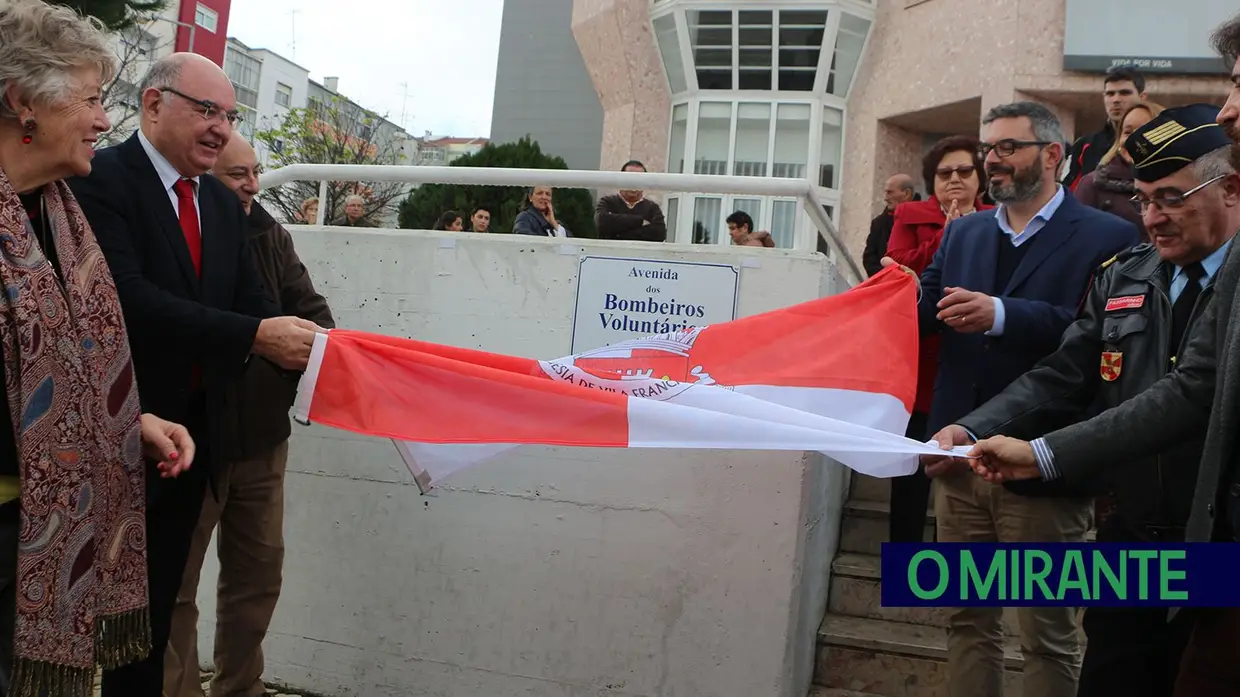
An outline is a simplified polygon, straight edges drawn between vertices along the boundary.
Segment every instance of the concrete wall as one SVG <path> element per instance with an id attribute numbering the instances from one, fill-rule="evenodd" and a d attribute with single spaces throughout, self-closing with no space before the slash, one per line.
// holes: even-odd
<path id="1" fill-rule="evenodd" d="M 600 163 L 600 146 L 603 136 L 603 110 L 572 31 L 573 0 L 505 0 L 503 10 L 490 139 L 497 144 L 514 142 L 527 135 L 539 142 L 544 152 L 564 158 L 570 169 L 597 170 Z"/>
<path id="2" fill-rule="evenodd" d="M 846 484 L 844 467 L 813 454 L 596 450 L 529 447 L 457 475 L 429 495 L 421 497 L 391 444 L 318 427 L 295 428 L 287 485 L 285 589 L 266 643 L 268 680 L 332 696 L 566 697 L 633 696 L 803 697 L 810 681 L 815 632 L 823 613 Z M 352 231 L 298 226 L 293 228 L 299 253 L 330 302 L 339 325 L 533 357 L 556 357 L 568 354 L 577 267 L 581 253 L 677 260 L 742 262 L 739 315 L 759 313 L 842 290 L 842 281 L 821 256 L 780 250 L 585 241 L 570 244 L 522 237 L 424 232 Z M 202 657 L 211 657 L 216 564 L 211 551 L 200 591 Z"/>

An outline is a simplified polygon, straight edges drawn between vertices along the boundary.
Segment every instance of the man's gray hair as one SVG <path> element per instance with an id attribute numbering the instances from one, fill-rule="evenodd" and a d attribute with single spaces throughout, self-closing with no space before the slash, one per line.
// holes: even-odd
<path id="1" fill-rule="evenodd" d="M 117 61 L 101 24 L 97 19 L 84 17 L 64 6 L 48 4 L 39 0 L 0 0 L 0 96 L 11 86 L 15 86 L 33 102 L 54 103 L 66 98 L 74 87 L 73 72 L 85 68 L 98 68 L 104 85 L 115 77 Z M 17 118 L 17 112 L 7 98 L 0 98 L 0 118 Z"/>
<path id="2" fill-rule="evenodd" d="M 993 107 L 982 120 L 983 125 L 988 125 L 997 119 L 1004 119 L 1025 117 L 1031 121 L 1035 139 L 1040 141 L 1061 144 L 1065 141 L 1061 124 L 1058 118 L 1045 106 L 1039 103 L 1030 101 L 1022 101 Z"/>
<path id="3" fill-rule="evenodd" d="M 345 201 L 345 205 L 355 201 L 360 204 L 365 205 L 365 199 L 363 196 L 356 194 L 346 196 Z"/>
<path id="4" fill-rule="evenodd" d="M 153 88 L 159 90 L 176 87 L 180 78 L 183 61 L 181 57 L 176 55 L 163 58 L 157 61 L 150 67 L 140 83 L 138 89 L 140 95 Z"/>
<path id="5" fill-rule="evenodd" d="M 1205 154 L 1195 160 L 1189 167 L 1200 184 L 1219 177 L 1227 176 L 1236 173 L 1235 160 L 1237 145 L 1227 145 Z"/>

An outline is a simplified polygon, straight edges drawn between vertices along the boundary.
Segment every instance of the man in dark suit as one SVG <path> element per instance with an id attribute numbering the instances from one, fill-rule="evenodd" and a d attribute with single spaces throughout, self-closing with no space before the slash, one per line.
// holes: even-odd
<path id="1" fill-rule="evenodd" d="M 172 479 L 148 476 L 147 528 L 152 650 L 145 660 L 103 674 L 104 697 L 160 697 L 162 690 L 162 670 L 172 611 L 210 475 L 225 385 L 241 376 L 251 360 L 269 360 L 287 370 L 304 369 L 317 327 L 311 321 L 278 316 L 278 308 L 268 300 L 246 243 L 246 217 L 239 199 L 219 181 L 206 175 L 230 137 L 237 117 L 233 87 L 219 66 L 196 54 L 174 54 L 155 63 L 141 85 L 141 131 L 124 143 L 97 153 L 91 175 L 70 182 L 96 235 L 116 283 L 131 341 L 136 374 L 143 410 L 185 424 L 199 445 L 199 454 L 190 475 Z"/>
<path id="2" fill-rule="evenodd" d="M 1086 290 L 1093 270 L 1114 255 L 1139 243 L 1139 232 L 1129 221 L 1082 206 L 1055 179 L 1064 157 L 1062 132 L 1055 116 L 1039 103 L 1023 102 L 995 107 L 984 117 L 984 150 L 990 193 L 1000 207 L 959 218 L 948 225 L 933 261 L 921 277 L 922 295 L 918 308 L 921 332 L 942 334 L 939 371 L 929 421 L 930 431 L 938 431 L 988 401 L 1057 347 Z M 938 539 L 943 542 L 1082 542 L 1091 524 L 1091 500 L 1048 488 L 993 488 L 953 461 L 948 469 L 927 467 L 927 474 L 940 478 L 935 497 Z M 1067 608 L 1022 608 L 1018 610 L 1025 667 L 1025 697 L 1075 697 L 1080 655 L 1074 612 Z M 1001 695 L 1003 691 L 1003 633 L 1001 609 L 973 607 L 953 610 L 948 634 L 949 694 Z"/>
<path id="3" fill-rule="evenodd" d="M 974 470 L 992 482 L 1027 480 L 1075 481 L 1131 462 L 1144 454 L 1172 447 L 1207 429 L 1185 540 L 1189 542 L 1240 542 L 1240 321 L 1233 321 L 1240 307 L 1240 258 L 1233 245 L 1215 282 L 1214 300 L 1197 324 L 1176 370 L 1139 395 L 1094 418 L 1051 433 L 1030 443 L 1002 436 L 978 442 L 972 453 L 983 459 L 973 464 Z M 1235 697 L 1240 694 L 1240 608 L 1192 608 L 1193 630 L 1181 664 L 1175 690 L 1176 697 Z M 1231 94 L 1216 120 L 1235 139 L 1240 136 L 1240 21 L 1239 15 L 1219 28 L 1213 38 L 1214 48 L 1233 65 Z M 1240 228 L 1240 176 L 1233 172 L 1196 191 L 1193 196 L 1213 197 L 1214 225 Z M 1188 191 L 1162 190 L 1145 199 L 1162 211 L 1180 204 Z M 1233 171 L 1240 157 L 1232 156 Z"/>

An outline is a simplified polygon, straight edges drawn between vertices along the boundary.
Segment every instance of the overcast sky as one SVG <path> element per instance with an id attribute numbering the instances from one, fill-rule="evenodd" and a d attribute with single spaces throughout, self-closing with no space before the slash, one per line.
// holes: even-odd
<path id="1" fill-rule="evenodd" d="M 253 48 L 266 48 L 280 54 L 309 70 L 310 78 L 321 83 L 324 77 L 338 76 L 340 93 L 406 127 L 413 136 L 430 130 L 436 135 L 489 136 L 503 0 L 234 0 L 227 33 Z"/>

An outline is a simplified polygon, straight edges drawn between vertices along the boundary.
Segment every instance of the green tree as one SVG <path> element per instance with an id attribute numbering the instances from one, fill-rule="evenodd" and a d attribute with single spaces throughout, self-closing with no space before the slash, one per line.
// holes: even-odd
<path id="1" fill-rule="evenodd" d="M 308 107 L 292 109 L 275 128 L 256 131 L 254 141 L 265 145 L 270 152 L 269 169 L 295 164 L 395 165 L 402 162 L 404 144 L 403 131 L 390 127 L 380 116 L 338 96 L 325 103 L 313 99 Z M 329 182 L 326 202 L 321 202 L 327 223 L 342 215 L 345 199 L 354 193 L 366 199 L 366 216 L 375 221 L 390 212 L 396 201 L 408 192 L 408 186 L 398 182 Z M 262 191 L 262 198 L 284 214 L 286 220 L 299 220 L 302 201 L 319 196 L 319 181 L 300 181 Z"/>
<path id="2" fill-rule="evenodd" d="M 442 184 L 424 184 L 415 189 L 399 206 L 399 226 L 408 229 L 430 229 L 443 212 L 454 209 L 467 219 L 476 206 L 486 206 L 492 213 L 491 230 L 509 232 L 527 192 L 522 187 L 480 186 Z M 562 157 L 545 154 L 538 143 L 527 136 L 516 142 L 499 145 L 489 143 L 476 153 L 463 156 L 451 162 L 449 166 L 532 169 L 569 169 Z M 594 204 L 590 193 L 584 189 L 558 189 L 554 191 L 553 206 L 557 220 L 576 237 L 595 237 Z M 530 186 L 539 184 L 531 180 Z"/>
<path id="3" fill-rule="evenodd" d="M 57 4 L 70 7 L 82 14 L 97 18 L 111 30 L 117 30 L 131 27 L 140 22 L 144 17 L 162 10 L 167 6 L 167 0 L 47 0 L 52 4 Z"/>

